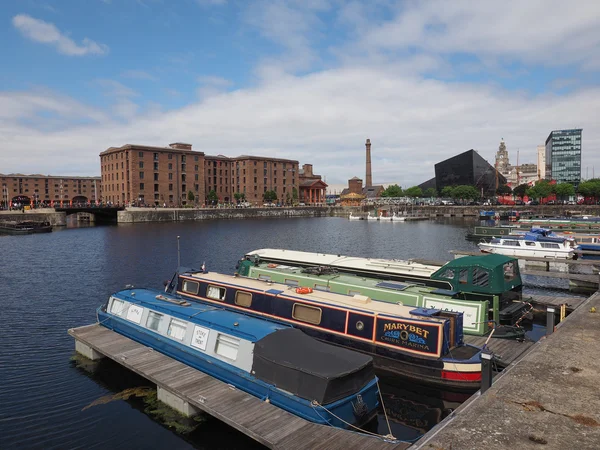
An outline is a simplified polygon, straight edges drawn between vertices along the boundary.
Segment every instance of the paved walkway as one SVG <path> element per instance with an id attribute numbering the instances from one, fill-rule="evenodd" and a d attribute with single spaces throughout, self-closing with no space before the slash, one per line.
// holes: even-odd
<path id="1" fill-rule="evenodd" d="M 422 438 L 413 448 L 442 450 L 459 449 L 505 449 L 510 448 L 543 450 L 558 449 L 600 449 L 600 292 L 597 292 L 558 326 L 555 333 L 534 345 L 526 356 L 496 379 L 492 387 L 483 395 L 477 394 L 447 419 Z M 589 312 L 593 306 L 597 309 L 595 313 Z"/>

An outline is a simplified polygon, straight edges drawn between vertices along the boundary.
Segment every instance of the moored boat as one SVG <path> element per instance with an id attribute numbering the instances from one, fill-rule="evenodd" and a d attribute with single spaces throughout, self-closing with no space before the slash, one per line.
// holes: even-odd
<path id="1" fill-rule="evenodd" d="M 0 234 L 24 235 L 27 234 L 43 233 L 52 232 L 52 226 L 49 222 L 45 221 L 41 222 L 31 221 L 4 221 L 0 223 Z"/>
<path id="2" fill-rule="evenodd" d="M 339 427 L 360 426 L 374 417 L 379 403 L 377 378 L 374 374 L 372 357 L 320 342 L 291 327 L 198 303 L 187 302 L 178 297 L 147 289 L 128 289 L 111 295 L 107 303 L 98 309 L 98 319 L 100 324 L 257 397 L 312 422 Z"/>
<path id="3" fill-rule="evenodd" d="M 514 258 L 499 255 L 491 256 L 467 256 L 455 259 L 442 266 L 429 264 L 423 264 L 408 260 L 369 258 L 278 249 L 260 249 L 249 252 L 244 256 L 258 258 L 262 261 L 305 267 L 315 266 L 334 268 L 341 272 L 387 280 L 406 282 L 452 291 L 460 294 L 462 299 L 482 301 L 487 300 L 494 311 L 503 309 L 522 297 L 522 282 L 517 262 Z M 501 318 L 495 315 L 493 319 L 498 323 Z"/>
<path id="4" fill-rule="evenodd" d="M 348 295 L 364 295 L 374 300 L 402 306 L 411 306 L 461 312 L 463 316 L 463 329 L 465 334 L 469 334 L 482 336 L 488 334 L 491 330 L 488 321 L 493 319 L 494 314 L 489 315 L 490 304 L 485 298 L 479 301 L 462 299 L 457 292 L 412 284 L 389 281 L 384 281 L 380 279 L 341 273 L 334 269 L 322 267 L 310 267 L 304 268 L 287 264 L 282 264 L 262 262 L 254 258 L 245 258 L 237 264 L 237 273 L 242 276 L 274 282 L 296 287 L 303 287 Z M 402 307 L 399 311 L 406 311 Z"/>
<path id="5" fill-rule="evenodd" d="M 482 242 L 477 245 L 483 253 L 493 253 L 508 256 L 517 257 L 535 257 L 557 259 L 573 259 L 575 252 L 572 244 L 567 240 L 562 238 L 546 237 L 533 233 L 527 233 L 523 236 L 510 236 L 494 238 L 489 242 Z"/>
<path id="6" fill-rule="evenodd" d="M 378 369 L 416 382 L 463 390 L 477 390 L 481 380 L 480 349 L 463 343 L 462 313 L 396 305 L 373 301 L 368 297 L 360 295 L 343 295 L 247 278 L 193 270 L 185 270 L 175 276 L 168 287 L 184 298 L 223 307 L 292 325 L 311 336 L 337 345 L 354 349 L 371 355 Z"/>

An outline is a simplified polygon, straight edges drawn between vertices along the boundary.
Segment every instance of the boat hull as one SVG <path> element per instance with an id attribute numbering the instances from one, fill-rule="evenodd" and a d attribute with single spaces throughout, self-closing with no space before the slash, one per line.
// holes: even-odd
<path id="1" fill-rule="evenodd" d="M 573 259 L 574 251 L 572 250 L 555 250 L 539 248 L 534 248 L 530 249 L 517 247 L 514 248 L 501 246 L 490 243 L 485 243 L 483 242 L 477 245 L 483 253 L 492 253 L 519 258 L 520 257 L 526 258 L 527 257 L 535 257 L 551 259 Z"/>
<path id="2" fill-rule="evenodd" d="M 379 405 L 377 379 L 372 380 L 355 395 L 337 401 L 333 403 L 321 406 L 312 404 L 307 400 L 299 398 L 252 378 L 246 373 L 232 369 L 222 362 L 210 357 L 201 358 L 193 352 L 188 347 L 153 333 L 141 327 L 110 315 L 101 308 L 98 311 L 98 318 L 101 325 L 177 360 L 250 394 L 261 399 L 269 399 L 270 403 L 307 420 L 315 423 L 342 428 L 348 428 L 351 424 L 359 427 L 373 419 L 377 413 L 377 408 L 372 408 L 364 415 L 358 419 L 354 413 L 354 406 L 358 401 L 359 394 L 366 405 Z"/>

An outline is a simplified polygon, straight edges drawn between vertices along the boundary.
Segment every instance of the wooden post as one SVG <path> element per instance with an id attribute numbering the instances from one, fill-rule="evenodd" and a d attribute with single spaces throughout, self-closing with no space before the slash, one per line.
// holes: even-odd
<path id="1" fill-rule="evenodd" d="M 550 306 L 548 307 L 547 308 L 547 315 L 546 334 L 547 336 L 553 333 L 554 329 L 555 320 L 554 316 L 555 312 L 555 308 Z"/>
<path id="2" fill-rule="evenodd" d="M 491 387 L 492 383 L 492 360 L 493 354 L 487 349 L 483 349 L 481 355 L 481 366 L 482 364 L 481 372 L 481 386 L 480 390 L 482 394 Z"/>

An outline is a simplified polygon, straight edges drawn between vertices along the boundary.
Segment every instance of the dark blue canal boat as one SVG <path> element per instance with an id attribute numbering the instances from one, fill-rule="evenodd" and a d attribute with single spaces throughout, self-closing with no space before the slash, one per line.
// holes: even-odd
<path id="1" fill-rule="evenodd" d="M 97 310 L 100 324 L 229 384 L 311 422 L 338 427 L 361 426 L 375 417 L 379 403 L 378 383 L 374 371 L 372 357 L 320 342 L 308 336 L 298 329 L 195 302 L 189 303 L 178 297 L 147 289 L 127 289 L 111 295 L 107 303 Z"/>
<path id="2" fill-rule="evenodd" d="M 376 367 L 383 372 L 401 376 L 415 382 L 462 390 L 475 390 L 479 388 L 481 379 L 480 348 L 465 344 L 463 340 L 463 313 L 374 301 L 368 297 L 360 295 L 345 295 L 296 287 L 243 277 L 213 273 L 191 269 L 180 269 L 165 289 L 188 299 L 234 310 L 293 326 L 318 339 L 343 347 L 354 349 L 372 356 Z"/>

